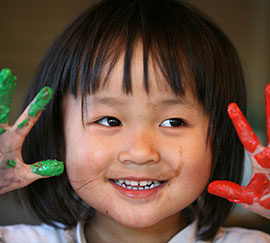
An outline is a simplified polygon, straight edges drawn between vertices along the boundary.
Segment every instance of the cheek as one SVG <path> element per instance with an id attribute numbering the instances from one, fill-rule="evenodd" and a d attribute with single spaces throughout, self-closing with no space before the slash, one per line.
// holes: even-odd
<path id="1" fill-rule="evenodd" d="M 105 173 L 109 166 L 110 160 L 108 159 L 109 155 L 105 153 L 103 149 L 100 149 L 92 146 L 92 148 L 90 151 L 91 146 L 78 146 L 77 148 L 73 148 L 73 150 L 67 149 L 67 151 L 72 151 L 66 154 L 66 168 L 69 179 L 74 189 L 79 188 L 96 180 L 100 178 L 103 178 Z"/>

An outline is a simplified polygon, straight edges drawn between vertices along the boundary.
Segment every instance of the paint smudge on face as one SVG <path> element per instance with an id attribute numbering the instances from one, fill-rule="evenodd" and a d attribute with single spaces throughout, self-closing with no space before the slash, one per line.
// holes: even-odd
<path id="1" fill-rule="evenodd" d="M 7 123 L 9 112 L 10 114 L 10 106 L 13 92 L 16 86 L 15 80 L 16 81 L 17 80 L 16 76 L 13 75 L 11 70 L 7 68 L 5 68 L 1 70 L 0 75 L 0 123 Z M 6 130 L 0 128 L 0 134 L 4 132 Z"/>
<path id="2" fill-rule="evenodd" d="M 49 159 L 49 160 L 39 162 L 35 164 L 31 165 L 32 172 L 36 174 L 38 174 L 42 176 L 58 176 L 62 174 L 64 170 L 64 166 L 63 162 Z"/>
<path id="3" fill-rule="evenodd" d="M 257 147 L 260 143 L 258 138 L 251 128 L 246 119 L 239 108 L 236 103 L 231 103 L 228 107 L 228 113 L 232 121 L 240 139 L 247 151 L 253 153 Z"/>
<path id="4" fill-rule="evenodd" d="M 30 106 L 28 113 L 29 116 L 33 117 L 37 117 L 38 113 L 43 110 L 44 110 L 46 106 L 49 102 L 52 97 L 53 91 L 50 87 L 46 87 L 45 85 L 45 87 L 41 89 L 41 90 L 38 94 L 34 101 Z"/>
<path id="5" fill-rule="evenodd" d="M 8 160 L 5 165 L 6 168 L 14 168 L 16 166 L 16 162 L 13 160 Z"/>

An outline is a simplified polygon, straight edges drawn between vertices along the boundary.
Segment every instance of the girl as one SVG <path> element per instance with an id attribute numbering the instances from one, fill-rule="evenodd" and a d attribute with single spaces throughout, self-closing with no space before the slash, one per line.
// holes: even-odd
<path id="1" fill-rule="evenodd" d="M 221 229 L 233 203 L 207 193 L 207 185 L 214 180 L 228 180 L 239 184 L 242 174 L 243 148 L 226 111 L 226 105 L 235 101 L 245 114 L 246 104 L 245 84 L 237 53 L 228 38 L 203 15 L 191 7 L 173 0 L 110 0 L 101 2 L 87 10 L 73 22 L 51 47 L 41 64 L 29 89 L 23 112 L 12 128 L 6 124 L 14 78 L 9 69 L 2 70 L 1 127 L 0 143 L 1 175 L 0 189 L 2 193 L 28 185 L 25 195 L 30 205 L 45 224 L 38 226 L 19 225 L 0 228 L 0 234 L 4 242 L 44 242 L 188 242 L 201 241 L 232 242 L 236 241 L 269 242 L 270 238 L 264 233 L 239 229 Z M 232 201 L 247 203 L 264 215 L 269 212 L 265 199 L 269 198 L 269 160 L 262 154 L 265 165 L 258 164 L 255 171 L 261 175 L 246 197 L 246 190 L 230 182 L 214 182 L 209 190 Z M 244 144 L 252 156 L 263 150 L 251 131 L 244 128 L 247 124 L 235 105 L 230 105 L 230 113 Z M 261 184 L 266 185 L 263 191 L 259 191 Z M 46 110 L 41 114 L 47 104 Z"/>

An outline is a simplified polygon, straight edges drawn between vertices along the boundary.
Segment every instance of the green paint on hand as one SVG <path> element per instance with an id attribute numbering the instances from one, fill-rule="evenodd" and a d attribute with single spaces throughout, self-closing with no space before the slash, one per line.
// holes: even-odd
<path id="1" fill-rule="evenodd" d="M 23 120 L 17 127 L 19 128 L 22 128 L 27 125 L 28 121 L 28 119 Z"/>
<path id="2" fill-rule="evenodd" d="M 8 168 L 14 168 L 16 166 L 16 162 L 13 160 L 8 160 L 6 163 L 5 167 Z"/>
<path id="3" fill-rule="evenodd" d="M 10 114 L 10 107 L 12 96 L 12 94 L 16 86 L 15 80 L 16 81 L 17 80 L 16 76 L 13 75 L 11 70 L 7 68 L 5 68 L 1 70 L 0 75 L 0 123 L 7 123 L 9 112 Z M 5 130 L 0 128 L 0 134 L 4 132 Z"/>
<path id="4" fill-rule="evenodd" d="M 38 94 L 34 101 L 30 106 L 28 113 L 29 116 L 36 117 L 40 111 L 44 110 L 46 106 L 49 102 L 52 97 L 53 91 L 50 87 L 45 87 L 41 89 L 41 90 Z"/>
<path id="5" fill-rule="evenodd" d="M 57 176 L 62 174 L 64 170 L 64 166 L 63 162 L 55 160 L 50 160 L 50 159 L 48 160 L 39 162 L 35 164 L 31 165 L 32 172 L 36 174 L 38 174 L 42 176 Z"/>

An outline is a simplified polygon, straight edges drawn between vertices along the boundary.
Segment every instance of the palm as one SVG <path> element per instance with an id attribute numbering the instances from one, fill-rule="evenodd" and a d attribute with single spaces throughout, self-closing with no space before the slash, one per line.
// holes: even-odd
<path id="1" fill-rule="evenodd" d="M 40 178 L 45 177 L 59 175 L 63 172 L 63 163 L 55 160 L 50 160 L 38 162 L 32 165 L 25 164 L 22 158 L 21 149 L 25 138 L 38 119 L 42 111 L 48 103 L 51 97 L 52 90 L 48 87 L 44 87 L 29 106 L 27 108 L 18 119 L 13 126 L 8 126 L 8 117 L 10 109 L 11 97 L 15 87 L 15 82 L 16 78 L 9 69 L 3 69 L 0 73 L 0 194 L 23 187 Z"/>
<path id="2" fill-rule="evenodd" d="M 228 112 L 231 119 L 241 141 L 248 153 L 252 164 L 253 170 L 251 182 L 246 186 L 241 186 L 235 183 L 228 181 L 215 181 L 210 184 L 208 188 L 209 193 L 223 197 L 233 202 L 239 203 L 246 208 L 251 211 L 261 215 L 267 218 L 270 218 L 270 84 L 268 84 L 265 89 L 266 111 L 266 118 L 268 141 L 268 147 L 263 147 L 240 110 L 234 102 L 228 106 Z"/>

